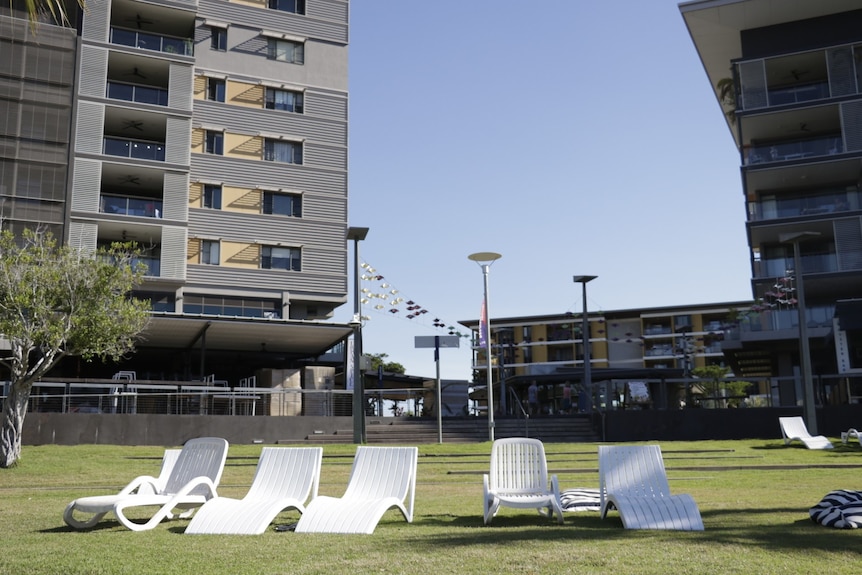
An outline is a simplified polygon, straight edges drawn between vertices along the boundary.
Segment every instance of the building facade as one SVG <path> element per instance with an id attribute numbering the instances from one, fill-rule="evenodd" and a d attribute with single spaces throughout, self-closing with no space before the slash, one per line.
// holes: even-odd
<path id="1" fill-rule="evenodd" d="M 746 203 L 754 305 L 725 343 L 725 355 L 738 376 L 791 376 L 800 374 L 800 307 L 808 336 L 813 374 L 844 374 L 849 390 L 862 370 L 862 346 L 859 301 L 862 291 L 862 106 L 862 3 L 858 0 L 826 0 L 818 2 L 775 3 L 768 0 L 701 0 L 680 4 L 680 9 L 717 100 L 739 154 L 742 185 L 741 201 Z"/>
<path id="2" fill-rule="evenodd" d="M 280 367 L 321 354 L 350 333 L 350 328 L 323 323 L 347 298 L 348 0 L 88 0 L 82 13 L 71 3 L 70 21 L 62 27 L 45 22 L 30 28 L 21 10 L 4 6 L 0 15 L 0 200 L 5 224 L 13 229 L 42 226 L 73 247 L 92 250 L 115 241 L 133 241 L 143 248 L 147 274 L 138 296 L 152 300 L 154 318 L 136 355 L 125 368 L 141 370 L 158 362 L 159 372 L 201 377 L 215 370 L 231 370 L 240 360 L 247 371 L 257 366 Z"/>

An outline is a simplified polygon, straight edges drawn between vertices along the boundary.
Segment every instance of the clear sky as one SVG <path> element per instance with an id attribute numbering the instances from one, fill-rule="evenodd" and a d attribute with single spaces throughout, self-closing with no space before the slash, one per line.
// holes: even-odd
<path id="1" fill-rule="evenodd" d="M 363 307 L 365 353 L 386 353 L 413 375 L 435 377 L 433 350 L 414 348 L 414 336 L 448 333 L 433 326 L 435 318 L 463 330 L 457 321 L 478 318 L 483 296 L 482 270 L 466 256 L 483 250 L 503 254 L 490 270 L 490 317 L 497 317 L 581 312 L 581 292 L 572 275 L 599 275 L 588 287 L 589 311 L 736 301 L 750 299 L 750 273 L 738 155 L 675 0 L 464 0 L 446 5 L 418 0 L 355 0 L 351 1 L 350 92 L 349 225 L 370 228 L 366 241 L 360 243 L 360 260 L 369 263 L 384 280 L 361 282 L 372 294 L 395 289 L 406 301 L 392 307 L 389 300 L 373 299 Z M 471 376 L 469 340 L 458 350 L 441 350 L 441 377 L 467 379 Z M 353 311 L 353 295 L 334 320 L 347 323 Z M 406 300 L 428 311 L 407 320 Z"/>

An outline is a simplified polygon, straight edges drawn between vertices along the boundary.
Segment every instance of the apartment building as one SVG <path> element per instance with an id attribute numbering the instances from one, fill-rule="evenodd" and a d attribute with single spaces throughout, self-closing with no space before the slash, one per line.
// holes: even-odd
<path id="1" fill-rule="evenodd" d="M 624 397 L 628 385 L 633 381 L 683 379 L 695 368 L 711 365 L 726 366 L 722 345 L 726 335 L 737 329 L 738 321 L 752 305 L 752 300 L 698 305 L 601 311 L 587 313 L 588 334 L 584 338 L 583 315 L 570 313 L 530 316 L 491 318 L 492 377 L 503 411 L 512 413 L 511 392 L 521 398 L 532 381 L 539 382 L 547 395 L 545 403 L 560 405 L 563 385 L 571 382 L 577 394 L 584 391 L 585 341 L 589 342 L 591 372 L 593 382 L 602 382 L 605 397 Z M 473 331 L 473 369 L 481 374 L 475 381 L 486 381 L 487 357 L 478 337 L 479 320 L 467 320 L 460 323 Z M 675 386 L 655 384 L 653 394 L 665 394 L 662 405 L 668 405 Z"/>
<path id="2" fill-rule="evenodd" d="M 814 374 L 843 374 L 850 383 L 862 372 L 862 250 L 862 201 L 859 188 L 862 181 L 862 0 L 825 0 L 814 2 L 775 2 L 768 0 L 699 0 L 680 4 L 680 10 L 718 102 L 735 146 L 739 151 L 742 191 L 740 200 L 746 203 L 754 306 L 740 324 L 740 330 L 725 339 L 725 354 L 737 375 L 791 376 L 800 372 L 800 300 L 805 301 L 803 309 Z"/>
<path id="3" fill-rule="evenodd" d="M 116 241 L 131 240 L 142 246 L 148 274 L 138 296 L 151 300 L 154 316 L 136 355 L 120 367 L 158 378 L 201 377 L 214 372 L 229 379 L 260 367 L 285 367 L 320 355 L 351 332 L 350 327 L 323 322 L 347 299 L 348 0 L 87 0 L 83 13 L 70 2 L 70 21 L 64 27 L 45 22 L 29 28 L 17 1 L 0 12 L 0 202 L 5 223 L 15 229 L 42 225 L 73 246 L 88 250 Z M 75 375 L 96 375 L 101 367 L 75 363 Z"/>

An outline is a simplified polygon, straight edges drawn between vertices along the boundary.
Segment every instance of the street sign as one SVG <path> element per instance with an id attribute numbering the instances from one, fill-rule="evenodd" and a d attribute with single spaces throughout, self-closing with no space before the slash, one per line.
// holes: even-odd
<path id="1" fill-rule="evenodd" d="M 460 348 L 460 336 L 448 336 L 415 336 L 415 348 Z M 439 339 L 439 344 L 435 341 Z"/>

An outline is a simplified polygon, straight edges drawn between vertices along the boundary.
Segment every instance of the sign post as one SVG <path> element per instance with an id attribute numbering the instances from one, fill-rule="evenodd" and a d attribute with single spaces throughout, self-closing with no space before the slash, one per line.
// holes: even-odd
<path id="1" fill-rule="evenodd" d="M 443 444 L 442 433 L 442 389 L 440 371 L 440 361 L 439 350 L 441 347 L 454 348 L 459 348 L 460 344 L 460 336 L 415 336 L 415 348 L 435 348 L 434 357 L 436 365 L 436 405 L 438 428 L 438 443 Z"/>

